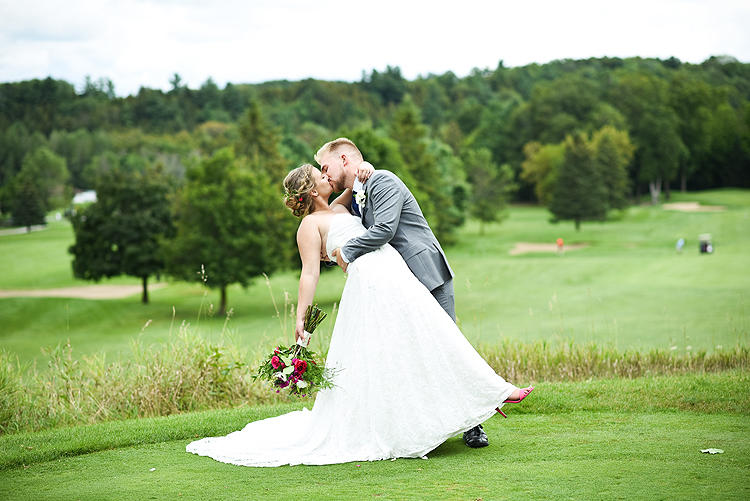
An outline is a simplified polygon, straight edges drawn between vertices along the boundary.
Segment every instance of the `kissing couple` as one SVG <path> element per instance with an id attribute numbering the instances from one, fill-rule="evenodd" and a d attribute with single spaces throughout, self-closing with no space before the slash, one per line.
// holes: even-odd
<path id="1" fill-rule="evenodd" d="M 243 429 L 222 437 L 209 437 L 189 443 L 187 451 L 228 463 L 247 466 L 315 465 L 402 458 L 423 457 L 451 437 L 461 433 L 470 448 L 489 445 L 481 425 L 506 403 L 520 403 L 534 388 L 518 388 L 497 375 L 470 344 L 455 324 L 453 273 L 414 196 L 396 175 L 386 170 L 374 170 L 351 140 L 340 138 L 323 145 L 314 157 L 321 169 L 305 164 L 291 171 L 284 180 L 285 204 L 301 220 L 296 237 L 303 268 L 300 275 L 295 338 L 302 336 L 305 310 L 312 303 L 319 277 L 321 260 L 335 260 L 347 275 L 325 365 L 335 371 L 334 388 L 319 390 L 311 410 L 305 409 L 247 424 Z M 330 204 L 333 192 L 343 192 Z"/>

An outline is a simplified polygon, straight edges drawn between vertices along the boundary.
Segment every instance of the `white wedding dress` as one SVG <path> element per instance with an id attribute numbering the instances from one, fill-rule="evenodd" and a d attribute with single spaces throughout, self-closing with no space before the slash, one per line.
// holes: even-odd
<path id="1" fill-rule="evenodd" d="M 337 369 L 334 388 L 318 392 L 312 408 L 249 423 L 241 430 L 222 437 L 205 438 L 188 444 L 187 451 L 223 462 L 247 466 L 265 467 L 302 464 L 315 465 L 409 457 L 422 457 L 448 439 L 489 419 L 516 388 L 495 373 L 479 355 L 425 287 L 419 282 L 393 247 L 387 245 L 362 256 L 350 264 L 330 345 L 326 365 Z M 328 253 L 366 231 L 357 217 L 338 213 L 332 220 L 326 245 Z"/>

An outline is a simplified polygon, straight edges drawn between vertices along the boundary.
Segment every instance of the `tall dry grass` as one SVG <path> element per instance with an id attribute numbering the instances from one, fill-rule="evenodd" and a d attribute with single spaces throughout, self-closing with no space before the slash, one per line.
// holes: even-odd
<path id="1" fill-rule="evenodd" d="M 690 373 L 716 372 L 733 369 L 750 369 L 750 349 L 739 345 L 729 349 L 719 349 L 710 353 L 703 351 L 686 351 L 681 353 L 659 349 L 641 352 L 636 350 L 620 351 L 614 348 L 590 343 L 585 344 L 536 342 L 524 343 L 506 341 L 498 345 L 479 345 L 477 350 L 493 369 L 507 380 L 521 382 L 532 381 L 579 381 L 594 378 L 631 378 L 662 375 L 676 375 Z"/>
<path id="2" fill-rule="evenodd" d="M 280 396 L 251 381 L 249 363 L 261 357 L 240 352 L 233 344 L 212 344 L 203 339 L 188 327 L 184 326 L 166 344 L 145 346 L 139 341 L 132 341 L 131 356 L 125 360 L 108 362 L 103 354 L 76 358 L 69 342 L 45 353 L 48 359 L 46 371 L 34 367 L 23 367 L 7 353 L 0 351 L 0 433 L 35 430 L 58 426 L 94 423 L 100 421 L 165 415 L 216 408 L 278 402 Z"/>
<path id="3" fill-rule="evenodd" d="M 6 352 L 0 351 L 0 433 L 36 430 L 59 426 L 94 423 L 100 421 L 166 415 L 191 411 L 271 403 L 287 400 L 259 382 L 253 382 L 250 377 L 263 353 L 243 353 L 232 342 L 211 344 L 188 326 L 184 326 L 163 345 L 145 346 L 137 340 L 132 343 L 132 355 L 128 359 L 107 362 L 104 355 L 74 357 L 72 347 L 67 343 L 47 352 L 48 366 L 43 372 L 34 367 L 24 368 Z M 660 350 L 623 352 L 593 344 L 578 345 L 571 343 L 552 344 L 543 342 L 528 344 L 506 342 L 500 345 L 482 345 L 477 349 L 493 369 L 509 381 L 521 383 L 544 381 L 570 381 L 616 377 L 632 378 L 645 376 L 711 372 L 733 369 L 747 370 L 750 366 L 750 349 L 740 346 L 713 352 L 679 353 Z"/>

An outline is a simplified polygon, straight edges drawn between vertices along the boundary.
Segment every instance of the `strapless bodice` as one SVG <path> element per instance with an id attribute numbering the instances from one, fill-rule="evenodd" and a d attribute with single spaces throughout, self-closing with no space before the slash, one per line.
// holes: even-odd
<path id="1" fill-rule="evenodd" d="M 343 246 L 351 239 L 359 236 L 367 231 L 362 224 L 360 218 L 349 214 L 340 213 L 334 215 L 331 220 L 326 243 L 326 251 L 328 256 L 332 256 L 332 251 Z"/>

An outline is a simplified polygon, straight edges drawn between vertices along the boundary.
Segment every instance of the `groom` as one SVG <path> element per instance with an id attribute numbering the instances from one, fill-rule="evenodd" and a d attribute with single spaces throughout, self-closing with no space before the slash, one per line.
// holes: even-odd
<path id="1" fill-rule="evenodd" d="M 350 187 L 353 191 L 351 210 L 353 214 L 361 217 L 363 225 L 368 229 L 362 236 L 349 240 L 343 248 L 335 249 L 331 257 L 336 259 L 339 266 L 346 272 L 348 264 L 363 255 L 389 243 L 399 252 L 410 269 L 419 280 L 426 287 L 455 322 L 455 313 L 453 283 L 453 274 L 444 252 L 425 219 L 415 198 L 401 180 L 391 171 L 377 169 L 363 185 L 356 178 L 357 167 L 363 162 L 363 156 L 354 143 L 345 137 L 323 144 L 314 157 L 336 192 Z M 488 438 L 480 424 L 463 434 L 466 445 L 473 447 L 483 447 L 489 445 Z"/>

